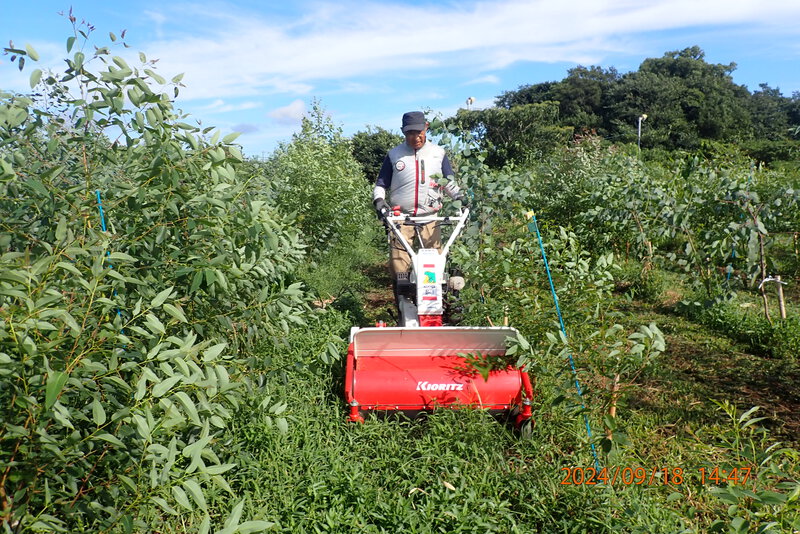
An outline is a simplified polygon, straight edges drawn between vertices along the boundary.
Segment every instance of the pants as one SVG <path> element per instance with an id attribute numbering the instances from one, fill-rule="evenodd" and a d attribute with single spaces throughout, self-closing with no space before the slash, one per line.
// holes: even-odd
<path id="1" fill-rule="evenodd" d="M 390 251 L 389 270 L 392 280 L 396 280 L 396 274 L 400 272 L 406 272 L 411 270 L 411 258 L 403 246 L 395 236 L 393 232 L 390 232 Z M 420 235 L 422 239 L 423 248 L 430 248 L 441 249 L 441 231 L 438 224 L 432 223 L 420 228 Z M 416 236 L 416 228 L 413 226 L 400 225 L 400 232 L 412 246 L 416 250 L 419 241 Z"/>

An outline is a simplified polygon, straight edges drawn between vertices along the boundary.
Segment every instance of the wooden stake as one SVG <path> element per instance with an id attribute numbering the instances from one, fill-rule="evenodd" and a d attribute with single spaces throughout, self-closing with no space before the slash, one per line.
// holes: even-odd
<path id="1" fill-rule="evenodd" d="M 762 282 L 760 291 L 761 291 L 764 304 L 764 310 L 765 316 L 769 323 L 772 324 L 769 308 L 768 298 L 766 292 L 765 284 L 763 282 L 767 277 L 767 272 L 765 254 L 764 235 L 759 232 L 758 236 L 759 240 L 760 256 L 760 266 Z"/>
<path id="2" fill-rule="evenodd" d="M 781 281 L 781 276 L 776 274 L 775 278 L 778 287 L 777 287 L 779 307 L 781 319 L 786 320 L 786 311 L 784 297 L 783 289 Z"/>
<path id="3" fill-rule="evenodd" d="M 616 417 L 617 409 L 617 403 L 620 386 L 620 375 L 618 372 L 614 377 L 611 387 L 611 392 L 608 415 L 613 419 L 617 418 Z M 613 436 L 613 432 L 610 428 L 606 427 L 606 435 L 607 439 L 612 440 Z"/>

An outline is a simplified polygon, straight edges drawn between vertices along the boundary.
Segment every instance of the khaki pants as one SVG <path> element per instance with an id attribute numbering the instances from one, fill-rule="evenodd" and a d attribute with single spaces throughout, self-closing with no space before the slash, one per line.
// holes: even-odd
<path id="1" fill-rule="evenodd" d="M 390 232 L 390 250 L 389 271 L 393 282 L 396 278 L 396 274 L 400 272 L 406 272 L 411 270 L 411 258 L 403 246 L 395 236 L 393 232 Z M 420 233 L 422 240 L 423 248 L 434 248 L 441 251 L 441 231 L 438 224 L 433 223 L 424 226 L 420 229 Z M 414 226 L 400 225 L 400 231 L 407 241 L 412 245 L 412 249 L 417 250 L 419 245 Z"/>

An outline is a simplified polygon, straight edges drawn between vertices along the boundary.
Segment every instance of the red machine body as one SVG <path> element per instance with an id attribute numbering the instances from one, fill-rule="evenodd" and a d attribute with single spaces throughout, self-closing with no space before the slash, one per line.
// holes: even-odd
<path id="1" fill-rule="evenodd" d="M 468 365 L 465 355 L 499 356 L 505 354 L 505 339 L 516 334 L 516 329 L 505 327 L 419 327 L 369 328 L 353 329 L 347 359 L 345 381 L 345 397 L 350 407 L 349 420 L 363 422 L 363 413 L 371 411 L 402 411 L 411 414 L 443 407 L 471 407 L 516 415 L 517 424 L 530 418 L 533 392 L 529 378 L 523 370 L 512 368 L 491 371 L 486 379 Z"/>

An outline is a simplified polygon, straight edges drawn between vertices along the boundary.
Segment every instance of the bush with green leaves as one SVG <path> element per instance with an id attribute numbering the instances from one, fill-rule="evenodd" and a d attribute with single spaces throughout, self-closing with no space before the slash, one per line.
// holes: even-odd
<path id="1" fill-rule="evenodd" d="M 705 472 L 708 484 L 715 484 L 709 489 L 718 506 L 727 512 L 709 526 L 708 532 L 739 534 L 754 532 L 766 534 L 797 531 L 800 526 L 800 474 L 797 470 L 797 463 L 800 455 L 796 449 L 771 439 L 767 431 L 758 424 L 766 418 L 757 416 L 760 406 L 753 407 L 741 413 L 728 401 L 714 402 L 730 421 L 729 426 L 721 433 L 710 440 L 714 445 Z M 723 454 L 728 456 L 722 464 L 716 460 Z"/>
<path id="2" fill-rule="evenodd" d="M 363 177 L 360 164 L 352 155 L 350 141 L 342 135 L 341 129 L 334 125 L 319 102 L 315 101 L 309 114 L 303 118 L 300 132 L 294 134 L 291 142 L 281 145 L 264 165 L 260 182 L 264 190 L 270 191 L 275 203 L 285 214 L 294 216 L 307 244 L 310 248 L 309 253 L 312 258 L 318 258 L 325 254 L 339 241 L 354 240 L 361 236 L 362 229 L 373 216 L 369 186 Z"/>
<path id="3" fill-rule="evenodd" d="M 0 521 L 6 531 L 156 531 L 166 516 L 182 516 L 184 526 L 206 533 L 217 522 L 225 532 L 252 532 L 270 525 L 260 517 L 240 524 L 243 502 L 238 503 L 224 522 L 229 505 L 210 506 L 208 496 L 224 491 L 235 498 L 224 476 L 237 466 L 221 445 L 226 423 L 244 395 L 247 350 L 260 338 L 278 340 L 307 315 L 304 293 L 292 276 L 304 253 L 299 237 L 288 221 L 254 193 L 251 176 L 240 174 L 242 156 L 231 135 L 222 139 L 186 122 L 171 100 L 179 94 L 180 75 L 167 82 L 142 53 L 139 65 L 131 66 L 108 46 L 92 46 L 89 26 L 77 26 L 68 41 L 65 72 L 31 72 L 32 95 L 0 94 L 0 397 L 3 424 L 0 430 Z M 8 51 L 23 68 L 22 59 L 37 60 L 31 48 Z"/>
<path id="4" fill-rule="evenodd" d="M 358 161 L 362 168 L 365 179 L 370 183 L 374 183 L 376 180 L 388 151 L 397 145 L 404 142 L 404 137 L 399 134 L 393 133 L 380 127 L 375 127 L 367 126 L 367 130 L 358 132 L 352 136 L 352 151 L 354 158 Z"/>

